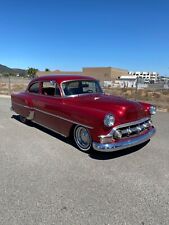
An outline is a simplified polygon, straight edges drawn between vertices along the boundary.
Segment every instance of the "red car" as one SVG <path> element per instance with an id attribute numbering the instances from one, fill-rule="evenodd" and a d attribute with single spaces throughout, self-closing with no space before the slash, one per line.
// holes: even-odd
<path id="1" fill-rule="evenodd" d="M 110 152 L 127 148 L 143 143 L 150 139 L 155 134 L 155 130 L 150 117 L 156 113 L 155 106 L 145 103 L 127 100 L 120 97 L 104 94 L 98 81 L 91 77 L 75 75 L 54 75 L 52 76 L 44 76 L 34 79 L 30 82 L 26 91 L 20 93 L 12 94 L 11 97 L 12 108 L 20 117 L 20 119 L 24 124 L 30 120 L 62 135 L 66 137 L 73 136 L 75 143 L 79 149 L 86 152 L 92 149 L 105 152 Z"/>

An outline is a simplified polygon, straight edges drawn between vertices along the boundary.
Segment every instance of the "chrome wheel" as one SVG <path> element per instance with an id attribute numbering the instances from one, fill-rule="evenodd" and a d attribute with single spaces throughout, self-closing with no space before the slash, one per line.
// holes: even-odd
<path id="1" fill-rule="evenodd" d="M 80 126 L 76 126 L 74 130 L 74 138 L 75 142 L 79 149 L 86 152 L 90 150 L 92 144 L 92 140 L 88 130 L 84 127 Z"/>
<path id="2" fill-rule="evenodd" d="M 27 119 L 24 117 L 20 115 L 19 114 L 19 118 L 22 123 L 26 124 L 27 123 Z"/>

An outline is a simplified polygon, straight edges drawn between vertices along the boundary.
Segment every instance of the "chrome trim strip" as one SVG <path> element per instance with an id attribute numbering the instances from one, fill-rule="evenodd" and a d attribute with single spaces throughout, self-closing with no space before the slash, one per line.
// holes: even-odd
<path id="1" fill-rule="evenodd" d="M 33 109 L 42 113 L 46 114 L 50 116 L 52 116 L 59 119 L 65 120 L 65 121 L 73 123 L 79 125 L 83 126 L 90 129 L 93 129 L 93 127 L 82 124 L 72 120 L 67 119 L 58 115 L 55 115 L 51 113 L 46 112 L 42 110 L 35 108 Z"/>
<path id="2" fill-rule="evenodd" d="M 75 121 L 71 120 L 58 116 L 58 118 L 64 120 L 68 122 L 75 123 L 75 124 L 83 126 L 90 129 L 93 129 L 93 127 L 79 123 Z"/>
<path id="3" fill-rule="evenodd" d="M 47 115 L 52 116 L 57 118 L 57 116 L 53 114 L 46 112 L 37 108 L 35 108 L 33 109 L 39 112 L 43 113 Z"/>
<path id="4" fill-rule="evenodd" d="M 50 116 L 55 117 L 59 119 L 65 120 L 65 121 L 73 123 L 79 125 L 83 126 L 90 129 L 93 129 L 93 127 L 85 125 L 86 124 L 82 124 L 72 120 L 67 119 L 58 115 L 55 115 L 51 113 L 46 112 L 37 108 L 35 108 L 27 106 L 13 102 L 15 104 L 22 107 L 27 108 L 31 110 L 35 110 Z"/>
<path id="5" fill-rule="evenodd" d="M 28 109 L 32 109 L 34 108 L 24 105 L 14 102 L 12 103 L 18 106 L 23 107 Z"/>
<path id="6" fill-rule="evenodd" d="M 139 124 L 144 122 L 148 120 L 150 120 L 150 118 L 148 117 L 144 118 L 143 118 L 139 120 L 127 123 L 123 124 L 121 124 L 113 128 L 113 129 L 117 129 L 130 126 Z"/>
<path id="7" fill-rule="evenodd" d="M 85 93 L 83 94 L 77 94 L 69 95 L 65 95 L 61 98 L 67 99 L 65 98 L 72 98 L 82 96 L 94 95 L 99 94 L 104 94 L 102 93 Z"/>
<path id="8" fill-rule="evenodd" d="M 45 128 L 52 131 L 53 132 L 58 134 L 66 138 L 67 137 L 69 137 L 55 130 L 41 124 L 36 122 L 33 120 L 32 121 L 32 122 Z"/>
<path id="9" fill-rule="evenodd" d="M 32 107 L 26 106 L 25 105 L 22 107 L 29 109 L 34 109 Z"/>
<path id="10" fill-rule="evenodd" d="M 120 140 L 120 141 L 108 144 L 104 144 L 95 142 L 93 142 L 93 149 L 97 151 L 104 152 L 113 152 L 119 150 L 121 150 L 135 146 L 145 142 L 151 138 L 155 133 L 156 131 L 154 127 L 151 129 L 146 133 L 136 137 L 132 137 L 128 139 L 124 140 Z"/>

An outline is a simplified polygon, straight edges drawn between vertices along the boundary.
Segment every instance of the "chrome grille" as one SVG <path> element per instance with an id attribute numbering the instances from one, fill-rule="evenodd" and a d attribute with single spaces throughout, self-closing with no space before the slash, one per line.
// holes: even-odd
<path id="1" fill-rule="evenodd" d="M 139 123 L 131 124 L 133 123 L 129 124 L 125 124 L 118 127 L 114 129 L 114 131 L 113 135 L 115 139 L 123 138 L 133 136 L 138 135 L 144 131 L 149 129 L 152 125 L 152 123 L 150 119 L 146 119 L 148 120 L 137 122 Z M 121 134 L 121 138 L 119 134 L 119 132 Z"/>

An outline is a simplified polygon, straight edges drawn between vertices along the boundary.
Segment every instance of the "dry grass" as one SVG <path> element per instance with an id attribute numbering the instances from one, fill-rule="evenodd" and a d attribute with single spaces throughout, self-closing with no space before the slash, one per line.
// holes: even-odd
<path id="1" fill-rule="evenodd" d="M 9 91 L 9 87 L 7 83 L 0 83 L 0 94 L 3 94 L 8 95 L 13 92 L 17 92 L 22 91 L 26 89 L 27 85 L 21 84 L 11 84 L 10 90 Z"/>
<path id="2" fill-rule="evenodd" d="M 122 96 L 128 99 L 133 99 L 137 100 L 151 103 L 157 106 L 157 107 L 161 109 L 166 109 L 169 113 L 169 90 L 155 91 L 150 90 L 146 89 L 141 89 L 136 91 L 135 89 L 119 88 L 109 88 L 104 90 L 106 91 L 104 92 L 111 94 L 119 96 Z"/>

